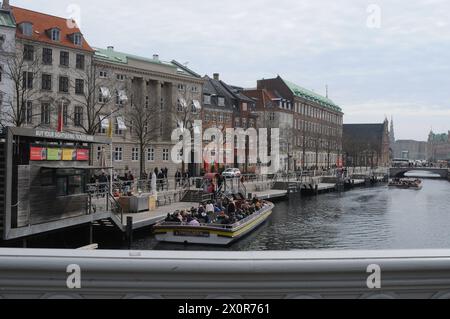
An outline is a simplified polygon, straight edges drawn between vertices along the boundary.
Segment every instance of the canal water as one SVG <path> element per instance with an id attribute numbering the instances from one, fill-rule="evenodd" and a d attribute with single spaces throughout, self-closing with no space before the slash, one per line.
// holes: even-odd
<path id="1" fill-rule="evenodd" d="M 331 249 L 415 249 L 450 248 L 450 183 L 444 180 L 432 179 L 424 179 L 424 186 L 422 190 L 412 190 L 394 189 L 383 186 L 356 189 L 343 193 L 331 193 L 313 197 L 303 197 L 292 198 L 288 201 L 278 202 L 271 218 L 255 232 L 230 247 L 224 248 L 158 243 L 148 231 L 137 233 L 131 249 L 146 250 L 221 250 L 244 251 L 280 250 Z"/>

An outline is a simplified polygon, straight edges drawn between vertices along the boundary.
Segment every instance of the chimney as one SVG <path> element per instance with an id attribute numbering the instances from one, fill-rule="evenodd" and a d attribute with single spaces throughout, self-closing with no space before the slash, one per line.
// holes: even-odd
<path id="1" fill-rule="evenodd" d="M 109 51 L 113 51 L 114 50 L 114 46 L 108 46 L 107 49 Z"/>
<path id="2" fill-rule="evenodd" d="M 154 54 L 153 56 L 153 60 L 156 61 L 160 62 L 159 61 L 159 55 L 158 54 Z"/>
<path id="3" fill-rule="evenodd" d="M 10 7 L 9 0 L 4 0 L 2 3 L 2 9 L 6 10 L 10 10 Z"/>
<path id="4" fill-rule="evenodd" d="M 220 74 L 218 73 L 214 73 L 213 76 L 214 80 L 218 80 L 216 81 L 220 80 Z"/>

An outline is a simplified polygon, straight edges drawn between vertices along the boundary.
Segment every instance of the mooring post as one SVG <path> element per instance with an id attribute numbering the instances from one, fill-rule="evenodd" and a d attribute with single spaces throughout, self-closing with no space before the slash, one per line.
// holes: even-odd
<path id="1" fill-rule="evenodd" d="M 133 222 L 133 217 L 129 216 L 127 217 L 126 228 L 126 232 L 128 243 L 128 249 L 131 249 L 132 242 Z"/>

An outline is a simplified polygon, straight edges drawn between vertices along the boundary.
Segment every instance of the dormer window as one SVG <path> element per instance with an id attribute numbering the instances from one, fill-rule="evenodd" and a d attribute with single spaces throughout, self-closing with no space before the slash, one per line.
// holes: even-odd
<path id="1" fill-rule="evenodd" d="M 33 27 L 32 23 L 27 22 L 23 22 L 25 23 L 22 23 L 21 27 L 23 35 L 28 36 L 32 36 L 33 34 Z"/>
<path id="2" fill-rule="evenodd" d="M 81 46 L 82 44 L 82 35 L 78 33 L 79 34 L 74 34 L 73 39 L 74 44 L 78 46 Z"/>
<path id="3" fill-rule="evenodd" d="M 52 41 L 56 41 L 59 42 L 60 40 L 60 30 L 56 28 L 52 29 L 51 29 L 50 33 Z"/>

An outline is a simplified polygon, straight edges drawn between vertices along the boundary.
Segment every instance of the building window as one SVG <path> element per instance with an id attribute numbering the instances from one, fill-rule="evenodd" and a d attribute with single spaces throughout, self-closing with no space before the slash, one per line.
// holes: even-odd
<path id="1" fill-rule="evenodd" d="M 76 127 L 80 127 L 83 126 L 83 107 L 81 106 L 76 106 L 74 112 L 74 124 Z"/>
<path id="2" fill-rule="evenodd" d="M 139 149 L 137 147 L 133 147 L 132 150 L 132 161 L 137 162 L 135 161 L 139 161 Z"/>
<path id="3" fill-rule="evenodd" d="M 225 98 L 221 97 L 219 97 L 218 100 L 218 106 L 220 106 L 224 107 L 225 105 Z"/>
<path id="4" fill-rule="evenodd" d="M 50 123 L 50 103 L 42 103 L 41 106 L 41 124 L 44 125 L 49 125 Z"/>
<path id="5" fill-rule="evenodd" d="M 162 99 L 161 97 L 160 106 L 161 111 L 165 110 L 164 109 L 164 106 L 165 102 L 163 97 Z"/>
<path id="6" fill-rule="evenodd" d="M 64 103 L 62 107 L 63 107 L 63 111 L 62 109 L 63 115 L 63 122 L 64 126 L 67 126 L 68 124 L 68 117 L 69 119 L 68 108 L 69 107 L 68 103 Z"/>
<path id="7" fill-rule="evenodd" d="M 50 65 L 51 65 L 53 61 L 52 60 L 52 49 L 48 48 L 43 48 L 43 54 L 42 58 L 43 64 Z"/>
<path id="8" fill-rule="evenodd" d="M 60 65 L 63 66 L 67 66 L 68 68 L 69 64 L 69 52 L 65 51 L 61 51 L 60 54 Z"/>
<path id="9" fill-rule="evenodd" d="M 119 162 L 123 160 L 123 151 L 122 147 L 115 147 L 114 156 L 114 161 Z"/>
<path id="10" fill-rule="evenodd" d="M 99 77 L 102 78 L 107 78 L 108 76 L 107 71 L 100 71 L 99 73 Z"/>
<path id="11" fill-rule="evenodd" d="M 183 107 L 180 100 L 181 99 L 177 99 L 177 111 L 179 112 L 183 112 Z"/>
<path id="12" fill-rule="evenodd" d="M 26 104 L 26 123 L 28 124 L 32 124 L 33 122 L 33 106 L 32 101 L 27 101 Z"/>
<path id="13" fill-rule="evenodd" d="M 82 40 L 83 38 L 81 34 L 75 34 L 73 37 L 73 41 L 75 45 L 80 46 L 82 45 Z"/>
<path id="14" fill-rule="evenodd" d="M 75 82 L 75 92 L 76 94 L 80 94 L 80 95 L 84 94 L 84 80 L 82 79 L 76 79 Z"/>
<path id="15" fill-rule="evenodd" d="M 52 75 L 46 74 L 42 74 L 42 90 L 52 91 Z"/>
<path id="16" fill-rule="evenodd" d="M 191 91 L 194 93 L 198 92 L 198 87 L 196 86 L 192 86 Z"/>
<path id="17" fill-rule="evenodd" d="M 165 148 L 163 150 L 163 161 L 165 162 L 169 161 L 169 149 Z"/>
<path id="18" fill-rule="evenodd" d="M 85 56 L 81 54 L 77 54 L 76 57 L 76 68 L 79 69 L 84 70 L 85 68 Z"/>
<path id="19" fill-rule="evenodd" d="M 116 77 L 116 79 L 120 81 L 124 81 L 125 79 L 125 75 L 121 74 L 117 74 Z"/>
<path id="20" fill-rule="evenodd" d="M 155 149 L 152 147 L 151 147 L 147 149 L 147 161 L 152 162 L 155 160 Z"/>
<path id="21" fill-rule="evenodd" d="M 58 41 L 59 43 L 60 39 L 60 30 L 56 28 L 55 28 L 51 30 L 51 37 L 52 41 Z"/>
<path id="22" fill-rule="evenodd" d="M 23 81 L 22 86 L 23 84 L 23 89 L 33 89 L 34 74 L 31 72 L 23 72 Z"/>
<path id="23" fill-rule="evenodd" d="M 122 135 L 123 133 L 123 132 L 120 128 L 118 121 L 116 119 L 115 124 L 115 132 L 114 130 L 115 135 Z"/>
<path id="24" fill-rule="evenodd" d="M 204 95 L 204 104 L 210 105 L 211 103 L 211 96 L 209 95 Z"/>
<path id="25" fill-rule="evenodd" d="M 22 23 L 22 33 L 26 36 L 32 36 L 33 34 L 33 25 L 30 23 L 24 22 L 26 23 Z"/>
<path id="26" fill-rule="evenodd" d="M 269 115 L 269 120 L 271 121 L 275 121 L 275 113 L 273 112 L 272 111 Z"/>
<path id="27" fill-rule="evenodd" d="M 149 100 L 149 96 L 146 96 L 145 99 L 145 107 L 148 108 L 149 108 L 150 104 Z"/>
<path id="28" fill-rule="evenodd" d="M 70 92 L 69 91 L 69 78 L 67 77 L 61 76 L 59 79 L 59 92 L 66 93 Z"/>
<path id="29" fill-rule="evenodd" d="M 30 45 L 24 45 L 24 60 L 29 61 L 33 61 L 34 59 L 34 46 Z"/>
<path id="30" fill-rule="evenodd" d="M 178 84 L 178 90 L 184 92 L 186 88 L 187 87 L 183 84 Z"/>

